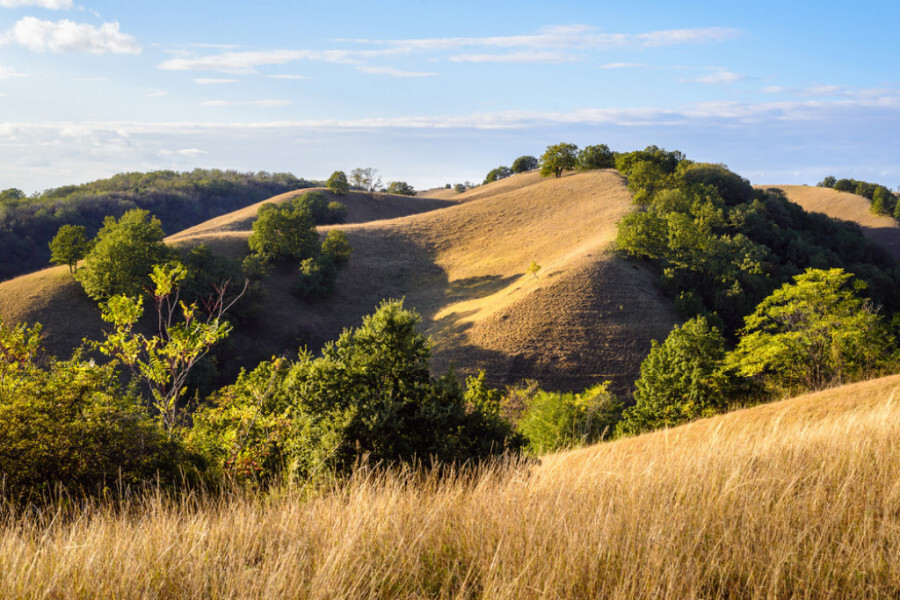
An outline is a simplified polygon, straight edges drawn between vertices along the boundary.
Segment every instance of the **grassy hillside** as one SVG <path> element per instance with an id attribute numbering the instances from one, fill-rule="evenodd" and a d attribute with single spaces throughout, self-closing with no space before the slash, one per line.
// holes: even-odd
<path id="1" fill-rule="evenodd" d="M 868 199 L 852 193 L 836 191 L 830 188 L 796 185 L 778 185 L 776 186 L 754 186 L 758 188 L 776 187 L 784 191 L 789 199 L 810 212 L 820 212 L 832 217 L 854 222 L 860 225 L 866 237 L 886 248 L 896 260 L 900 260 L 900 224 L 893 218 L 872 213 L 870 209 L 871 203 Z"/>
<path id="2" fill-rule="evenodd" d="M 274 354 L 295 350 L 302 343 L 316 347 L 372 311 L 383 298 L 402 297 L 422 314 L 426 331 L 435 338 L 435 365 L 442 370 L 452 364 L 465 374 L 484 367 L 494 385 L 514 383 L 526 377 L 539 379 L 547 388 L 578 389 L 610 378 L 619 391 L 631 386 L 652 339 L 663 339 L 676 320 L 669 303 L 657 292 L 648 273 L 614 256 L 610 249 L 617 221 L 633 207 L 622 177 L 613 171 L 581 173 L 558 180 L 544 180 L 532 173 L 516 176 L 458 195 L 461 202 L 356 193 L 338 198 L 348 206 L 348 223 L 337 227 L 345 231 L 355 251 L 349 266 L 340 273 L 333 297 L 309 306 L 291 296 L 294 274 L 277 274 L 268 281 L 261 322 L 251 333 L 234 333 L 228 343 L 236 363 L 251 365 Z M 86 330 L 81 323 L 97 323 L 90 301 L 76 298 L 69 282 L 60 286 L 60 295 L 43 288 L 45 304 L 38 308 L 14 299 L 27 298 L 44 274 L 35 274 L 0 284 L 0 314 L 6 321 L 41 321 L 49 332 L 48 345 L 58 352 L 99 329 Z M 167 241 L 186 246 L 205 243 L 219 252 L 242 256 L 258 204 L 173 235 Z M 535 278 L 525 272 L 533 261 L 542 267 Z M 275 198 L 288 201 L 292 193 Z"/>
<path id="3" fill-rule="evenodd" d="M 898 450 L 900 377 L 895 376 L 745 410 L 665 431 L 542 458 L 540 464 L 499 464 L 468 475 L 442 479 L 398 473 L 384 475 L 362 472 L 335 487 L 320 490 L 294 489 L 264 497 L 240 492 L 222 497 L 144 498 L 117 508 L 101 503 L 67 512 L 0 512 L 0 595 L 5 598 L 46 597 L 191 598 L 609 598 L 897 598 L 900 590 L 900 454 Z"/>

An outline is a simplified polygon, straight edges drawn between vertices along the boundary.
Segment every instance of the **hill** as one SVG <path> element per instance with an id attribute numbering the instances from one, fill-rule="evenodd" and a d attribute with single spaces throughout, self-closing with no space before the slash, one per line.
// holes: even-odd
<path id="1" fill-rule="evenodd" d="M 874 242 L 886 248 L 896 260 L 900 260 L 900 224 L 893 218 L 872 213 L 869 208 L 871 203 L 867 198 L 852 193 L 836 191 L 830 188 L 799 185 L 784 185 L 768 186 L 760 185 L 755 187 L 763 189 L 773 187 L 783 190 L 788 198 L 809 212 L 821 212 L 831 217 L 854 222 L 860 225 L 865 236 Z"/>
<path id="2" fill-rule="evenodd" d="M 160 495 L 128 501 L 125 507 L 91 504 L 67 520 L 54 510 L 0 516 L 0 552 L 4 557 L 0 596 L 14 598 L 40 588 L 47 596 L 306 598 L 684 598 L 896 598 L 900 593 L 900 455 L 897 451 L 900 377 L 895 376 L 727 414 L 677 428 L 541 458 L 540 464 L 514 461 L 452 476 L 360 471 L 348 480 L 314 492 L 305 486 L 264 496 L 245 490 L 221 496 L 190 495 L 173 500 Z"/>
<path id="3" fill-rule="evenodd" d="M 633 207 L 622 177 L 613 171 L 595 171 L 547 181 L 534 174 L 518 175 L 459 195 L 460 202 L 355 193 L 338 199 L 347 204 L 350 223 L 334 227 L 345 230 L 355 251 L 348 267 L 339 275 L 334 295 L 329 300 L 308 306 L 291 296 L 294 274 L 276 274 L 268 281 L 261 322 L 251 332 L 235 332 L 228 343 L 234 364 L 248 365 L 308 343 L 314 349 L 370 313 L 383 298 L 402 297 L 422 314 L 424 328 L 435 339 L 434 364 L 440 371 L 454 364 L 463 375 L 484 367 L 493 385 L 510 384 L 533 377 L 549 388 L 577 389 L 609 379 L 620 393 L 631 386 L 652 339 L 664 339 L 676 320 L 671 304 L 656 290 L 650 273 L 615 256 L 611 249 L 616 222 Z M 43 289 L 46 300 L 40 309 L 8 302 L 10 298 L 26 298 L 44 275 L 35 274 L 0 284 L 0 310 L 5 321 L 42 321 L 56 353 L 89 333 L 79 323 L 93 323 L 90 301 L 74 298 L 68 282 L 57 295 Z M 170 237 L 169 242 L 187 246 L 204 243 L 218 251 L 240 257 L 244 252 L 257 204 Z M 536 277 L 525 273 L 532 261 L 542 266 Z M 292 193 L 275 198 L 276 202 L 290 199 Z"/>

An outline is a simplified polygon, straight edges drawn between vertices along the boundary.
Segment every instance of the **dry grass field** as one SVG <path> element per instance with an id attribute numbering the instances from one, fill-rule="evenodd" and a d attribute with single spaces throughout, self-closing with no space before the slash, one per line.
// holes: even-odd
<path id="1" fill-rule="evenodd" d="M 328 487 L 168 499 L 160 495 L 131 500 L 119 505 L 101 502 L 85 507 L 57 505 L 43 510 L 0 509 L 0 598 L 342 598 L 641 599 L 839 599 L 900 598 L 900 377 L 896 376 L 744 410 L 657 433 L 543 457 L 540 464 L 502 463 L 445 479 L 402 472 L 383 474 L 361 471 L 348 481 Z"/>
<path id="2" fill-rule="evenodd" d="M 870 203 L 866 198 L 852 193 L 836 191 L 828 188 L 798 185 L 788 185 L 766 186 L 761 185 L 753 187 L 761 188 L 776 187 L 783 190 L 789 199 L 810 212 L 819 212 L 835 218 L 856 222 L 861 226 L 866 237 L 886 248 L 896 260 L 900 260 L 900 224 L 891 217 L 873 214 L 869 209 Z"/>
<path id="3" fill-rule="evenodd" d="M 277 274 L 268 280 L 261 321 L 251 332 L 235 332 L 227 342 L 235 364 L 251 365 L 274 354 L 295 351 L 302 343 L 315 347 L 338 336 L 344 327 L 355 326 L 385 298 L 403 298 L 423 316 L 423 329 L 435 339 L 434 364 L 441 372 L 452 364 L 464 375 L 483 367 L 493 385 L 515 384 L 524 378 L 536 378 L 547 388 L 578 389 L 609 379 L 617 391 L 629 388 L 653 339 L 664 339 L 676 320 L 671 304 L 655 289 L 651 274 L 612 255 L 616 222 L 633 207 L 622 177 L 614 171 L 596 171 L 545 180 L 535 173 L 522 174 L 457 195 L 457 201 L 352 193 L 338 199 L 348 206 L 348 223 L 336 227 L 345 231 L 355 251 L 347 268 L 340 273 L 333 297 L 315 304 L 305 304 L 291 295 L 294 273 Z M 41 321 L 48 332 L 48 346 L 59 354 L 100 329 L 87 330 L 82 323 L 96 324 L 95 309 L 86 298 L 77 299 L 77 284 L 65 283 L 64 269 L 43 271 L 0 284 L 0 315 L 6 322 Z M 169 243 L 188 246 L 205 243 L 217 251 L 239 257 L 246 253 L 246 242 L 258 204 L 170 236 Z M 59 272 L 60 292 L 44 286 L 39 293 L 46 298 L 41 306 L 18 301 L 36 294 L 35 288 L 52 272 Z M 525 272 L 533 261 L 542 267 L 535 277 Z M 273 199 L 287 201 L 294 193 Z"/>

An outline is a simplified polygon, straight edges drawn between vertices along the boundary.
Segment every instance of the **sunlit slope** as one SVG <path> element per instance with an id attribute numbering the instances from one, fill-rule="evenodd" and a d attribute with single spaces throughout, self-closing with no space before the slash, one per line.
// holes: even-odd
<path id="1" fill-rule="evenodd" d="M 821 212 L 831 217 L 856 222 L 861 226 L 865 236 L 888 250 L 895 259 L 900 260 L 900 223 L 891 217 L 873 214 L 869 209 L 870 201 L 862 196 L 846 192 L 840 192 L 829 188 L 797 185 L 785 185 L 769 186 L 754 186 L 760 188 L 775 187 L 784 191 L 788 199 L 810 212 Z"/>
<path id="2" fill-rule="evenodd" d="M 633 207 L 622 177 L 612 171 L 597 171 L 544 180 L 527 173 L 480 188 L 482 196 L 459 203 L 385 195 L 351 194 L 338 199 L 348 205 L 351 223 L 334 226 L 346 232 L 355 250 L 348 267 L 341 272 L 332 298 L 309 305 L 294 297 L 295 271 L 277 271 L 266 283 L 266 293 L 258 322 L 251 329 L 234 333 L 227 342 L 228 366 L 252 365 L 275 354 L 290 353 L 305 344 L 315 348 L 372 312 L 381 299 L 402 297 L 423 316 L 423 327 L 434 339 L 434 364 L 440 372 L 452 365 L 464 375 L 485 368 L 493 385 L 516 383 L 532 377 L 549 387 L 576 389 L 609 379 L 621 391 L 632 384 L 652 339 L 664 339 L 676 320 L 671 305 L 653 286 L 653 276 L 613 255 L 615 223 Z M 100 325 L 95 308 L 61 270 L 49 270 L 0 284 L 0 316 L 12 321 L 42 321 L 51 335 L 50 346 L 59 354 L 86 335 L 96 335 Z M 187 246 L 205 243 L 215 250 L 240 258 L 245 251 L 257 205 L 218 218 L 167 238 L 170 243 Z M 41 305 L 18 301 L 15 311 L 5 306 L 4 297 L 28 298 L 38 293 L 43 297 Z M 526 272 L 533 261 L 542 268 L 533 275 Z M 45 282 L 53 272 L 58 292 Z"/>
<path id="3" fill-rule="evenodd" d="M 315 346 L 338 335 L 344 327 L 355 325 L 383 299 L 405 297 L 407 305 L 422 313 L 425 330 L 433 336 L 435 365 L 439 371 L 453 364 L 463 374 L 485 368 L 493 384 L 514 383 L 531 376 L 548 386 L 575 389 L 610 378 L 620 390 L 632 384 L 652 339 L 664 339 L 676 319 L 670 305 L 654 288 L 651 275 L 613 256 L 610 245 L 615 236 L 615 223 L 633 207 L 622 178 L 611 172 L 591 172 L 556 180 L 548 180 L 435 211 L 403 218 L 342 226 L 355 250 L 349 265 L 339 276 L 334 296 L 329 301 L 307 306 L 289 297 L 294 275 L 274 277 L 264 312 L 268 319 L 254 339 L 236 340 L 236 344 L 259 356 L 277 338 L 281 347 L 305 342 Z M 525 272 L 533 261 L 542 267 L 535 277 Z"/>

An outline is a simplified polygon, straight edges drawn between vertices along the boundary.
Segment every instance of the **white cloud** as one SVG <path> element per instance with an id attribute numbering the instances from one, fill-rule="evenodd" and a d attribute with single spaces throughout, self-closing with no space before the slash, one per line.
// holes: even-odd
<path id="1" fill-rule="evenodd" d="M 153 90 L 148 93 L 147 96 L 150 97 L 160 97 L 165 96 L 169 94 L 169 92 L 165 90 L 161 90 L 157 89 L 158 90 Z"/>
<path id="2" fill-rule="evenodd" d="M 163 70 L 184 71 L 214 71 L 239 74 L 250 74 L 257 73 L 257 67 L 275 65 L 280 65 L 301 60 L 312 60 L 336 63 L 354 64 L 359 61 L 353 57 L 359 53 L 339 50 L 323 51 L 298 50 L 275 50 L 269 51 L 228 52 L 204 57 L 185 57 L 173 58 L 162 63 L 157 67 Z"/>
<path id="3" fill-rule="evenodd" d="M 55 10 L 60 10 L 69 9 L 74 6 L 72 0 L 0 0 L 0 7 L 10 8 L 19 7 L 31 6 Z"/>
<path id="4" fill-rule="evenodd" d="M 199 106 L 210 107 L 246 106 L 253 106 L 266 108 L 286 106 L 290 104 L 289 100 L 268 99 L 266 100 L 238 101 L 220 100 L 212 100 L 201 102 Z"/>
<path id="5" fill-rule="evenodd" d="M 236 79 L 212 78 L 196 78 L 192 80 L 199 85 L 211 85 L 226 84 L 239 83 L 240 80 Z"/>
<path id="6" fill-rule="evenodd" d="M 139 53 L 141 49 L 134 37 L 121 33 L 117 22 L 104 23 L 98 28 L 92 25 L 76 23 L 66 19 L 54 22 L 33 17 L 25 17 L 16 23 L 8 35 L 9 39 L 33 51 L 70 52 L 86 52 L 95 54 L 110 53 Z"/>
<path id="7" fill-rule="evenodd" d="M 641 63 L 635 63 L 617 62 L 615 63 L 610 63 L 598 66 L 597 69 L 621 69 L 640 68 L 646 66 Z"/>
<path id="8" fill-rule="evenodd" d="M 744 79 L 745 77 L 723 68 L 713 68 L 711 74 L 692 80 L 696 82 L 710 84 L 726 84 L 735 83 Z"/>
<path id="9" fill-rule="evenodd" d="M 270 79 L 285 80 L 303 80 L 308 78 L 302 75 L 288 74 L 274 74 L 276 75 L 271 75 L 265 76 Z"/>
<path id="10" fill-rule="evenodd" d="M 378 75 L 382 75 L 401 78 L 413 78 L 430 77 L 436 75 L 435 73 L 427 72 L 420 72 L 399 70 L 391 67 L 381 66 L 374 66 L 360 65 L 356 67 L 358 70 L 367 74 Z"/>
<path id="11" fill-rule="evenodd" d="M 196 148 L 187 148 L 173 151 L 165 149 L 158 151 L 159 156 L 170 156 L 175 155 L 187 157 L 196 157 L 209 155 L 209 152 Z"/>
<path id="12" fill-rule="evenodd" d="M 491 63 L 539 63 L 558 64 L 578 61 L 577 58 L 567 53 L 546 51 L 542 52 L 534 51 L 524 51 L 504 54 L 469 54 L 453 56 L 448 59 L 452 62 Z"/>

